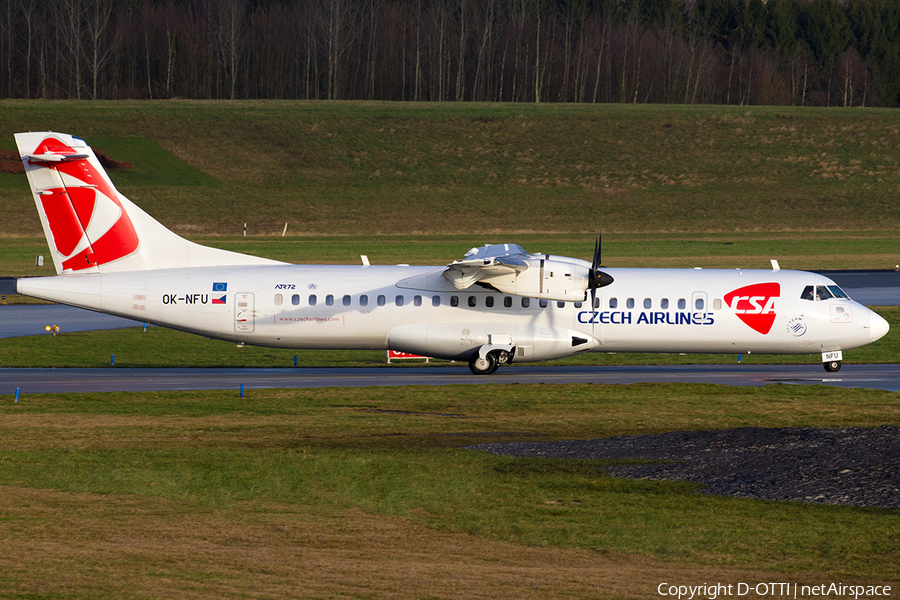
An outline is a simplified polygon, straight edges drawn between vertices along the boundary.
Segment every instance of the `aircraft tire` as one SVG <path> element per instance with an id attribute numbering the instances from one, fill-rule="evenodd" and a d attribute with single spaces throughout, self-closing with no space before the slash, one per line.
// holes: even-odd
<path id="1" fill-rule="evenodd" d="M 476 355 L 469 363 L 469 367 L 472 373 L 478 375 L 489 375 L 495 372 L 499 367 L 499 362 L 494 354 L 490 353 L 483 359 Z"/>
<path id="2" fill-rule="evenodd" d="M 839 371 L 842 365 L 840 361 L 831 361 L 823 363 L 824 369 L 828 372 L 835 372 Z"/>

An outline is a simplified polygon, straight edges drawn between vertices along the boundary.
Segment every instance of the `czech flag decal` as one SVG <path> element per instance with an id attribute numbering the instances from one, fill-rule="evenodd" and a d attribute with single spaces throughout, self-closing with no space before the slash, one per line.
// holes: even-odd
<path id="1" fill-rule="evenodd" d="M 227 292 L 227 282 L 214 282 L 212 285 L 212 292 Z M 222 295 L 221 297 L 217 298 L 212 298 L 211 304 L 226 304 L 226 295 Z"/>

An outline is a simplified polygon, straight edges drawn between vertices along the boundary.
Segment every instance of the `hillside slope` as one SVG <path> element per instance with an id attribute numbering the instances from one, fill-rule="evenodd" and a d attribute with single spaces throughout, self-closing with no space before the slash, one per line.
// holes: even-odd
<path id="1" fill-rule="evenodd" d="M 0 148 L 13 149 L 13 132 L 50 129 L 76 133 L 117 160 L 135 163 L 133 171 L 112 175 L 123 192 L 164 223 L 183 234 L 235 234 L 246 221 L 251 233 L 280 233 L 286 222 L 293 234 L 592 232 L 601 224 L 607 232 L 895 230 L 900 224 L 896 198 L 900 185 L 900 126 L 895 111 L 880 109 L 818 109 L 777 107 L 461 104 L 251 101 L 66 102 L 0 101 Z M 38 233 L 40 229 L 23 177 L 0 172 L 0 196 L 9 217 L 0 224 L 0 234 Z"/>

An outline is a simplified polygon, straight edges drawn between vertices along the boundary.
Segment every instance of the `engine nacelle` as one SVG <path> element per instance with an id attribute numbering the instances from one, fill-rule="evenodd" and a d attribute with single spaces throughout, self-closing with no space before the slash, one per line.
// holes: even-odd
<path id="1" fill-rule="evenodd" d="M 585 300 L 590 268 L 589 262 L 554 256 L 546 256 L 541 258 L 534 257 L 524 260 L 528 268 L 518 272 L 504 273 L 482 277 L 479 281 L 492 287 L 503 293 L 542 299 L 577 302 Z"/>
<path id="2" fill-rule="evenodd" d="M 454 360 L 469 360 L 483 346 L 514 347 L 512 362 L 538 361 L 562 358 L 593 349 L 600 345 L 596 338 L 582 332 L 560 328 L 496 323 L 465 322 L 461 323 L 425 323 L 395 327 L 388 333 L 387 344 L 390 349 L 425 356 Z"/>

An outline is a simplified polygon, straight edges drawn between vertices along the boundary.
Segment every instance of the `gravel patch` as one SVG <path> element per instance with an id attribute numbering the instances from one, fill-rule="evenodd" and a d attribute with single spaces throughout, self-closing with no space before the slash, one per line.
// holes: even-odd
<path id="1" fill-rule="evenodd" d="M 676 462 L 608 467 L 606 471 L 611 476 L 636 479 L 677 480 L 706 484 L 703 493 L 757 499 L 889 508 L 900 508 L 900 427 L 883 426 L 878 428 L 815 429 L 811 428 L 751 428 L 682 432 L 573 441 L 531 443 L 525 442 L 483 444 L 471 448 L 501 455 L 520 457 L 595 459 L 638 459 Z"/>

